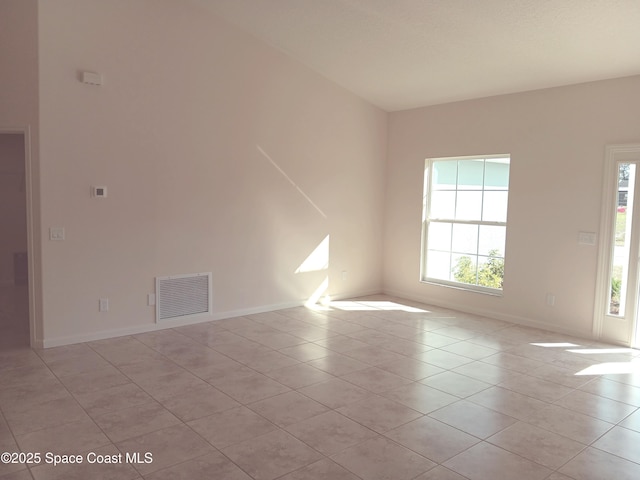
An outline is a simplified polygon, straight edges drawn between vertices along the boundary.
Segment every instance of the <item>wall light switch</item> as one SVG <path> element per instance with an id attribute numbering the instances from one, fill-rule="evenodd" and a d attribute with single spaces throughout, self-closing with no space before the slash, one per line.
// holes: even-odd
<path id="1" fill-rule="evenodd" d="M 99 86 L 103 84 L 103 78 L 101 74 L 95 72 L 83 71 L 81 75 L 81 81 L 86 84 L 92 85 Z"/>
<path id="2" fill-rule="evenodd" d="M 596 244 L 596 233 L 592 232 L 579 232 L 578 241 L 579 245 L 586 245 L 595 246 Z"/>
<path id="3" fill-rule="evenodd" d="M 50 227 L 49 232 L 49 239 L 53 241 L 61 241 L 65 240 L 65 231 L 64 227 Z"/>

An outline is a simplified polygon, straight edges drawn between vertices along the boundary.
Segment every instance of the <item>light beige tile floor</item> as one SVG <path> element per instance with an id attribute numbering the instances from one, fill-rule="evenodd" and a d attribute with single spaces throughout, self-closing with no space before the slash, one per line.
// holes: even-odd
<path id="1" fill-rule="evenodd" d="M 0 480 L 50 479 L 129 480 L 195 479 L 252 480 L 458 480 L 510 479 L 587 480 L 640 479 L 640 352 L 392 298 L 377 296 L 333 303 L 328 309 L 314 311 L 302 307 L 39 351 L 26 348 L 24 332 L 14 324 L 0 326 L 0 451 L 82 455 L 81 465 L 21 464 L 0 463 Z M 141 462 L 89 464 L 91 454 L 113 459 L 138 457 Z M 607 365 L 624 369 L 588 374 L 592 365 Z"/>

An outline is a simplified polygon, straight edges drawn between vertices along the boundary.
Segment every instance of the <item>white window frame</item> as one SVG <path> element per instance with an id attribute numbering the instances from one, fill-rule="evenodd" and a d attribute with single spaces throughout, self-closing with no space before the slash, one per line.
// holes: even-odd
<path id="1" fill-rule="evenodd" d="M 634 219 L 634 225 L 631 231 L 630 251 L 633 255 L 629 257 L 627 279 L 625 292 L 620 293 L 626 297 L 626 307 L 623 315 L 609 313 L 609 306 L 611 287 L 611 272 L 615 248 L 614 242 L 618 188 L 619 163 L 636 163 L 636 185 L 633 205 L 630 211 L 640 212 L 640 195 L 638 195 L 638 181 L 640 177 L 640 144 L 619 144 L 606 146 L 603 179 L 603 189 L 597 273 L 597 285 L 594 305 L 593 332 L 594 337 L 605 341 L 637 348 L 640 346 L 640 326 L 638 320 L 638 312 L 640 304 L 640 224 Z"/>
<path id="2" fill-rule="evenodd" d="M 431 218 L 431 195 L 432 189 L 431 184 L 433 163 L 445 161 L 478 160 L 487 160 L 501 158 L 505 158 L 509 160 L 509 166 L 511 163 L 511 154 L 494 154 L 490 155 L 480 155 L 453 157 L 429 158 L 425 160 L 425 166 L 423 202 L 420 279 L 420 282 L 454 288 L 496 296 L 503 296 L 504 284 L 502 289 L 494 288 L 478 285 L 469 284 L 452 280 L 446 280 L 427 276 L 428 248 L 428 236 L 429 224 L 432 222 L 445 222 L 455 224 L 498 226 L 502 226 L 507 227 L 507 219 L 503 222 L 478 220 L 461 220 L 453 218 Z M 506 233 L 505 236 L 505 250 L 501 258 L 506 262 Z M 482 192 L 486 191 L 483 184 Z M 507 196 L 509 191 L 509 186 L 507 186 Z"/>

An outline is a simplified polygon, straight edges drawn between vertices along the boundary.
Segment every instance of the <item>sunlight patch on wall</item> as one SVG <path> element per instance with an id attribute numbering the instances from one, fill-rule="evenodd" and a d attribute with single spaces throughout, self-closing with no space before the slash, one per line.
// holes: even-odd
<path id="1" fill-rule="evenodd" d="M 296 270 L 295 273 L 300 273 L 326 270 L 329 266 L 329 245 L 330 237 L 328 234 Z"/>
<path id="2" fill-rule="evenodd" d="M 306 307 L 311 308 L 315 308 L 323 295 L 327 291 L 329 284 L 329 280 L 328 275 L 320 285 L 309 298 L 305 304 Z"/>
<path id="3" fill-rule="evenodd" d="M 329 266 L 329 236 L 328 234 L 295 271 L 296 274 L 310 272 L 327 270 Z M 326 220 L 327 216 L 322 210 L 296 183 L 259 145 L 255 145 L 258 151 L 296 190 L 307 202 L 310 205 Z M 328 275 L 304 304 L 308 307 L 316 307 L 321 298 L 324 305 L 328 304 L 331 299 L 327 296 L 323 297 L 323 294 L 328 290 L 329 280 Z"/>
<path id="4" fill-rule="evenodd" d="M 312 272 L 326 271 L 329 267 L 329 249 L 330 235 L 327 235 L 313 251 L 308 256 L 295 271 L 296 274 Z M 330 302 L 329 295 L 322 296 L 328 290 L 329 284 L 328 274 L 322 282 L 305 303 L 305 306 L 309 308 L 319 308 L 318 303 L 320 302 L 325 309 Z"/>

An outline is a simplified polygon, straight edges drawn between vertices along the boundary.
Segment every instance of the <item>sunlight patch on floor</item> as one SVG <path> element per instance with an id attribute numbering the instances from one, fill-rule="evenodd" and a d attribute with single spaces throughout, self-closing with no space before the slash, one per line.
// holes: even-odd
<path id="1" fill-rule="evenodd" d="M 329 305 L 333 308 L 341 310 L 356 311 L 392 310 L 393 311 L 403 311 L 413 313 L 430 313 L 430 311 L 390 301 L 332 301 Z"/>
<path id="2" fill-rule="evenodd" d="M 555 342 L 557 343 L 531 343 L 531 345 L 536 346 L 547 348 L 562 348 L 575 347 L 579 347 L 579 345 L 571 343 Z"/>
<path id="3" fill-rule="evenodd" d="M 607 363 L 601 363 L 593 365 L 576 373 L 575 376 L 594 375 L 617 374 L 623 374 L 640 373 L 640 362 L 611 362 Z"/>
<path id="4" fill-rule="evenodd" d="M 637 352 L 632 349 L 628 348 L 612 348 L 592 349 L 588 349 L 572 349 L 568 351 L 572 353 L 583 354 L 636 354 Z"/>

